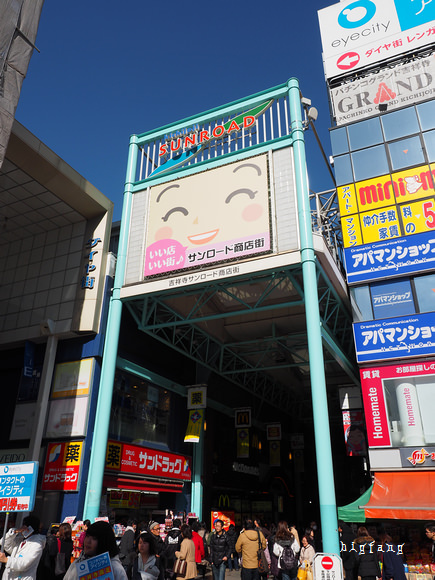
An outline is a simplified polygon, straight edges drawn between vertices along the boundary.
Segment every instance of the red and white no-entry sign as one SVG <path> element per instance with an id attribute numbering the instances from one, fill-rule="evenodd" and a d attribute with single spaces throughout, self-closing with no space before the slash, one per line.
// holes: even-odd
<path id="1" fill-rule="evenodd" d="M 343 580 L 343 574 L 342 561 L 340 557 L 333 553 L 316 553 L 313 562 L 313 574 L 314 580 Z"/>
<path id="2" fill-rule="evenodd" d="M 324 556 L 321 560 L 321 564 L 324 569 L 328 570 L 332 569 L 334 563 L 331 557 L 329 556 Z"/>

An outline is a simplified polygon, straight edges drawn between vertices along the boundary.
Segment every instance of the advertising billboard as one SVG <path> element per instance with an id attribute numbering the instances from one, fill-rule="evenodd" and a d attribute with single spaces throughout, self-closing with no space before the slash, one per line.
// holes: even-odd
<path id="1" fill-rule="evenodd" d="M 435 423 L 433 419 L 435 408 L 435 363 L 428 361 L 413 361 L 409 363 L 361 369 L 360 372 L 369 447 L 416 447 L 421 451 L 423 446 L 435 444 Z M 423 460 L 415 455 L 414 461 Z M 409 452 L 407 456 L 412 458 L 413 453 Z M 428 453 L 432 448 L 427 448 Z"/>
<path id="2" fill-rule="evenodd" d="M 271 247 L 268 170 L 267 154 L 240 161 L 150 188 L 147 217 L 145 247 L 144 278 L 160 275 L 170 275 L 180 271 L 191 270 L 218 263 L 235 261 L 254 255 L 268 253 Z"/>
<path id="3" fill-rule="evenodd" d="M 380 62 L 431 44 L 434 37 L 435 6 L 432 2 L 401 0 L 350 0 L 336 3 L 318 12 L 321 34 L 326 78 L 331 78 L 351 73 L 362 68 L 372 66 Z"/>
<path id="4" fill-rule="evenodd" d="M 355 247 L 345 248 L 344 253 L 348 285 L 395 277 L 402 275 L 422 272 L 433 270 L 435 263 L 435 235 L 432 231 L 423 233 Z"/>
<path id="5" fill-rule="evenodd" d="M 338 194 L 344 246 L 351 247 L 424 232 L 435 231 L 435 190 L 433 178 L 435 173 L 435 169 L 427 165 L 420 166 L 339 187 Z"/>
<path id="6" fill-rule="evenodd" d="M 353 327 L 357 361 L 361 363 L 427 355 L 433 355 L 435 351 L 435 312 L 428 312 L 400 318 L 391 318 L 383 320 L 354 323 Z"/>
<path id="7" fill-rule="evenodd" d="M 47 453 L 42 482 L 42 491 L 78 491 L 79 475 L 83 445 L 83 441 L 69 441 L 71 442 L 49 443 L 47 447 Z"/>
<path id="8" fill-rule="evenodd" d="M 346 81 L 335 87 L 329 88 L 329 92 L 333 115 L 337 126 L 343 125 L 355 121 L 360 121 L 379 114 L 379 105 L 386 105 L 389 112 L 412 103 L 415 104 L 431 98 L 435 95 L 435 53 L 432 54 L 410 62 L 397 64 L 352 80 Z"/>
<path id="9" fill-rule="evenodd" d="M 105 470 L 149 476 L 161 477 L 186 481 L 190 481 L 191 475 L 190 458 L 184 456 L 125 443 L 121 443 L 113 441 L 109 441 L 107 446 Z"/>

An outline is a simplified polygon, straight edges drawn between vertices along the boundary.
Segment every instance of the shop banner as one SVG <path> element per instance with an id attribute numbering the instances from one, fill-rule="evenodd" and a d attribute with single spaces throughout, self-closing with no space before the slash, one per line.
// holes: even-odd
<path id="1" fill-rule="evenodd" d="M 189 411 L 189 418 L 185 436 L 184 438 L 184 442 L 189 442 L 198 443 L 200 439 L 201 434 L 201 430 L 204 416 L 204 412 L 201 408 L 200 410 L 193 410 Z"/>
<path id="2" fill-rule="evenodd" d="M 435 312 L 429 312 L 400 318 L 358 323 L 353 323 L 354 338 L 358 363 L 386 360 L 397 358 L 406 358 L 427 355 L 433 355 L 435 351 Z"/>
<path id="3" fill-rule="evenodd" d="M 102 580 L 114 580 L 113 572 L 112 570 L 109 553 L 107 552 L 79 562 L 74 563 L 76 564 L 78 575 L 79 580 L 91 580 L 95 579 Z"/>
<path id="4" fill-rule="evenodd" d="M 376 64 L 385 60 L 433 43 L 433 28 L 435 17 L 435 8 L 431 2 L 414 2 L 407 0 L 345 0 L 327 7 L 318 12 L 322 41 L 325 72 L 327 78 L 351 73 L 356 70 Z"/>
<path id="5" fill-rule="evenodd" d="M 38 473 L 38 462 L 23 462 L 21 463 L 4 464 L 0 465 L 0 511 L 4 512 L 33 511 Z"/>
<path id="6" fill-rule="evenodd" d="M 415 104 L 433 97 L 435 93 L 435 53 L 429 56 L 403 64 L 401 63 L 350 81 L 329 89 L 333 112 L 337 127 L 355 121 L 359 121 L 379 114 L 379 105 L 386 105 L 389 112 L 412 103 Z"/>
<path id="7" fill-rule="evenodd" d="M 343 417 L 344 437 L 345 438 L 346 450 L 348 456 L 367 456 L 367 447 L 363 412 L 358 410 L 342 410 Z"/>
<path id="8" fill-rule="evenodd" d="M 412 296 L 411 283 L 409 279 L 400 279 L 393 282 L 372 284 L 370 288 L 374 316 L 375 320 L 388 318 L 396 316 L 405 316 L 415 313 L 414 301 Z"/>
<path id="9" fill-rule="evenodd" d="M 269 464 L 271 467 L 275 466 L 279 467 L 281 464 L 281 442 L 278 440 L 271 440 L 273 441 L 269 441 L 269 458 L 270 456 Z"/>
<path id="10" fill-rule="evenodd" d="M 49 443 L 47 447 L 47 453 L 42 482 L 42 491 L 77 491 L 79 487 L 79 475 L 83 445 L 83 441 L 70 441 L 72 442 L 53 443 Z"/>
<path id="11" fill-rule="evenodd" d="M 189 410 L 198 409 L 206 409 L 207 393 L 207 385 L 196 385 L 191 387 L 187 387 L 187 407 Z"/>
<path id="12" fill-rule="evenodd" d="M 225 531 L 228 531 L 229 527 L 231 524 L 235 525 L 235 515 L 234 511 L 229 511 L 212 511 L 211 516 L 211 529 L 214 530 L 214 522 L 218 519 L 223 520 L 223 527 Z"/>
<path id="13" fill-rule="evenodd" d="M 361 369 L 360 372 L 369 447 L 408 447 L 407 458 L 411 457 L 410 462 L 415 461 L 416 466 L 428 461 L 428 457 L 424 460 L 422 448 L 431 453 L 433 448 L 426 449 L 426 445 L 435 445 L 435 423 L 433 419 L 435 412 L 435 399 L 433 387 L 435 380 L 435 362 L 421 361 L 410 361 L 410 363 Z"/>
<path id="14" fill-rule="evenodd" d="M 430 468 L 435 469 L 435 446 L 426 446 L 416 449 L 412 450 L 409 448 L 400 448 L 400 454 L 402 466 L 408 468 L 410 467 L 426 469 Z"/>
<path id="15" fill-rule="evenodd" d="M 236 429 L 237 437 L 237 458 L 249 458 L 249 450 L 250 446 L 249 441 L 249 429 Z"/>
<path id="16" fill-rule="evenodd" d="M 72 397 L 83 395 L 88 395 L 90 392 L 94 362 L 94 358 L 89 358 L 76 361 L 56 364 L 55 373 L 52 393 L 51 398 L 53 399 L 57 398 Z"/>
<path id="17" fill-rule="evenodd" d="M 433 270 L 435 266 L 435 232 L 426 232 L 407 237 L 402 237 L 391 240 L 344 249 L 345 265 L 348 285 L 366 282 Z"/>
<path id="18" fill-rule="evenodd" d="M 107 447 L 105 469 L 116 472 L 138 474 L 145 476 L 161 477 L 186 481 L 190 481 L 191 477 L 190 458 L 180 455 L 167 452 L 159 451 L 131 444 L 109 441 Z"/>

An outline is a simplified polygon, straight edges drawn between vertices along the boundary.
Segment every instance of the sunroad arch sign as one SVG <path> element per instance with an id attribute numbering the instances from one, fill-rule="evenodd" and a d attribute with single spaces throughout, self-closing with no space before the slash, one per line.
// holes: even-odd
<path id="1" fill-rule="evenodd" d="M 341 76 L 425 46 L 432 43 L 435 35 L 435 4 L 426 1 L 394 0 L 349 0 L 345 2 L 339 2 L 318 12 L 321 34 L 326 78 Z"/>

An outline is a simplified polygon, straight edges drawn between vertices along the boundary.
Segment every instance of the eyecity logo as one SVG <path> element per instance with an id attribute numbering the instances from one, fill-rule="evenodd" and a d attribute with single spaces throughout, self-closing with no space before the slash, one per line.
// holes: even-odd
<path id="1" fill-rule="evenodd" d="M 338 17 L 338 22 L 341 27 L 348 29 L 357 28 L 364 25 L 372 19 L 376 12 L 376 5 L 370 0 L 357 0 L 349 5 L 341 11 Z"/>

